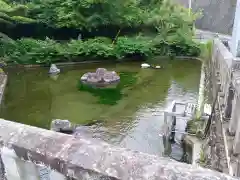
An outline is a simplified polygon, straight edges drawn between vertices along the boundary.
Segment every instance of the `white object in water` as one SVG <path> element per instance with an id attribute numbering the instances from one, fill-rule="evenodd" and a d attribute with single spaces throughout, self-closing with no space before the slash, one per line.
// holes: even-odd
<path id="1" fill-rule="evenodd" d="M 56 74 L 60 73 L 60 69 L 58 68 L 57 67 L 55 64 L 51 64 L 51 66 L 49 70 L 49 73 L 52 74 Z"/>
<path id="2" fill-rule="evenodd" d="M 149 68 L 151 66 L 148 64 L 144 63 L 140 65 L 142 66 L 140 67 L 145 68 Z"/>
<path id="3" fill-rule="evenodd" d="M 210 104 L 204 104 L 204 114 L 211 115 L 211 113 L 212 109 Z"/>
<path id="4" fill-rule="evenodd" d="M 155 66 L 156 69 L 160 69 L 162 67 L 160 66 Z"/>

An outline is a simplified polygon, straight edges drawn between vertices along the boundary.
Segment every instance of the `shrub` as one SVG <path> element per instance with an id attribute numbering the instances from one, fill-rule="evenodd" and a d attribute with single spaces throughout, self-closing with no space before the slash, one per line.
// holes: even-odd
<path id="1" fill-rule="evenodd" d="M 1 55 L 7 59 L 11 59 L 11 61 L 21 64 L 49 64 L 53 62 L 64 61 L 71 61 L 79 58 L 80 57 L 85 57 L 85 59 L 122 59 L 136 56 L 139 58 L 145 59 L 150 58 L 155 55 L 160 55 L 171 56 L 182 55 L 195 56 L 199 55 L 199 48 L 197 43 L 191 42 L 189 44 L 179 41 L 175 41 L 175 38 L 172 43 L 169 39 L 167 41 L 161 40 L 157 37 L 153 38 L 139 36 L 137 37 L 119 37 L 114 45 L 110 39 L 101 37 L 99 38 L 89 39 L 85 41 L 79 40 L 72 40 L 66 43 L 60 43 L 56 41 L 52 40 L 48 38 L 45 40 L 37 40 L 29 38 L 25 38 L 10 42 L 2 40 L 0 49 Z"/>
<path id="2" fill-rule="evenodd" d="M 119 38 L 118 38 L 114 49 L 115 51 L 116 57 L 119 59 L 121 59 L 125 57 L 137 56 L 145 58 L 149 57 L 153 54 L 153 50 L 154 48 L 152 43 L 151 40 L 140 37 L 135 38 L 135 37 L 130 38 L 126 37 L 121 37 Z"/>

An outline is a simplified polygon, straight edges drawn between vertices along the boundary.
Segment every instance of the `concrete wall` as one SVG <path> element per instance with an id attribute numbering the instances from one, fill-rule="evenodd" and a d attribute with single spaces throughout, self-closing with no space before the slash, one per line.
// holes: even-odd
<path id="1" fill-rule="evenodd" d="M 234 58 L 228 49 L 223 44 L 219 39 L 215 39 L 213 45 L 212 59 L 209 62 L 209 70 L 208 70 L 211 74 L 211 87 L 210 91 L 212 92 L 213 99 L 217 98 L 217 102 L 214 108 L 214 112 L 211 126 L 210 135 L 210 140 L 209 144 L 210 148 L 209 155 L 211 164 L 211 168 L 220 171 L 222 171 L 234 176 L 240 177 L 240 122 L 239 124 L 240 113 L 240 59 Z"/>
<path id="2" fill-rule="evenodd" d="M 231 34 L 234 21 L 234 16 L 236 4 L 236 0 L 192 0 L 192 8 L 194 12 L 201 10 L 202 12 L 202 17 L 199 18 L 196 23 L 196 28 L 200 29 L 226 34 Z M 185 6 L 186 7 L 188 7 L 188 1 L 190 0 L 173 0 Z"/>
<path id="3" fill-rule="evenodd" d="M 168 180 L 198 179 L 207 180 L 217 180 L 221 179 L 228 180 L 234 180 L 234 178 L 224 174 L 195 166 L 177 162 L 168 158 L 160 157 L 113 146 L 101 141 L 84 137 L 80 137 L 76 138 L 73 136 L 42 129 L 21 124 L 0 119 L 0 143 L 1 155 L 7 180 L 63 180 L 66 178 L 72 178 L 80 180 L 95 180 L 99 179 L 112 180 Z M 51 170 L 49 174 L 48 169 Z"/>

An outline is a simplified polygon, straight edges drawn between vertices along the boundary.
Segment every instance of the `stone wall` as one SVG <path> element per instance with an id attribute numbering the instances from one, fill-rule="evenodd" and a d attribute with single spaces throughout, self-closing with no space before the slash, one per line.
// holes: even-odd
<path id="1" fill-rule="evenodd" d="M 112 180 L 120 179 L 125 180 L 173 180 L 193 179 L 210 180 L 217 180 L 221 179 L 228 180 L 234 180 L 234 178 L 224 174 L 206 169 L 177 162 L 168 158 L 159 157 L 113 146 L 99 140 L 89 139 L 85 137 L 76 137 L 51 131 L 25 125 L 0 119 L 0 133 L 1 155 L 6 173 L 6 178 L 9 180 L 45 179 L 56 180 L 56 179 L 61 180 L 71 178 L 82 180 L 95 180 L 99 179 Z M 43 165 L 54 171 L 54 176 L 42 177 L 47 174 L 48 170 Z"/>
<path id="2" fill-rule="evenodd" d="M 196 27 L 200 29 L 226 34 L 231 34 L 234 20 L 234 16 L 236 4 L 236 0 L 192 0 L 192 7 L 193 11 L 197 12 L 198 11 L 202 11 L 202 15 L 196 22 Z M 173 0 L 185 6 L 186 7 L 188 7 L 188 4 L 189 0 Z"/>
<path id="3" fill-rule="evenodd" d="M 4 73 L 0 73 L 0 106 L 2 103 L 2 101 L 4 97 L 5 88 L 7 84 L 7 75 Z"/>
<path id="4" fill-rule="evenodd" d="M 240 177 L 240 122 L 239 124 L 240 113 L 240 59 L 234 58 L 227 48 L 223 44 L 219 39 L 215 39 L 213 45 L 212 59 L 209 62 L 209 68 L 211 84 L 210 91 L 212 92 L 213 102 L 216 96 L 217 102 L 214 111 L 210 132 L 210 140 L 209 144 L 210 148 L 210 156 L 211 168 L 216 170 L 225 172 L 231 175 Z"/>

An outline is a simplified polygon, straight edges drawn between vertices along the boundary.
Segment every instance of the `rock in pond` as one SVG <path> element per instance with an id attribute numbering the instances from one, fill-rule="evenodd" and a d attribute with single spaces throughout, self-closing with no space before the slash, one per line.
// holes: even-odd
<path id="1" fill-rule="evenodd" d="M 72 125 L 70 121 L 69 120 L 55 119 L 51 121 L 51 126 L 50 130 L 57 132 L 63 133 L 66 134 L 70 134 L 76 136 L 81 136 L 94 137 L 95 135 L 93 133 L 93 129 L 96 128 L 98 129 L 98 124 L 104 121 L 98 120 L 94 120 L 84 125 Z"/>
<path id="2" fill-rule="evenodd" d="M 52 131 L 65 133 L 70 134 L 72 134 L 74 132 L 74 128 L 72 126 L 70 121 L 68 120 L 67 120 L 56 119 L 52 120 L 51 124 L 51 128 L 50 128 Z"/>
<path id="3" fill-rule="evenodd" d="M 102 87 L 120 82 L 120 76 L 114 71 L 108 71 L 104 68 L 99 68 L 95 71 L 97 72 L 90 72 L 86 73 L 81 77 L 81 81 L 82 83 L 97 86 Z"/>
<path id="4" fill-rule="evenodd" d="M 55 64 L 51 64 L 51 66 L 49 70 L 49 74 L 59 74 L 60 73 L 60 69 L 58 68 L 57 67 Z"/>

